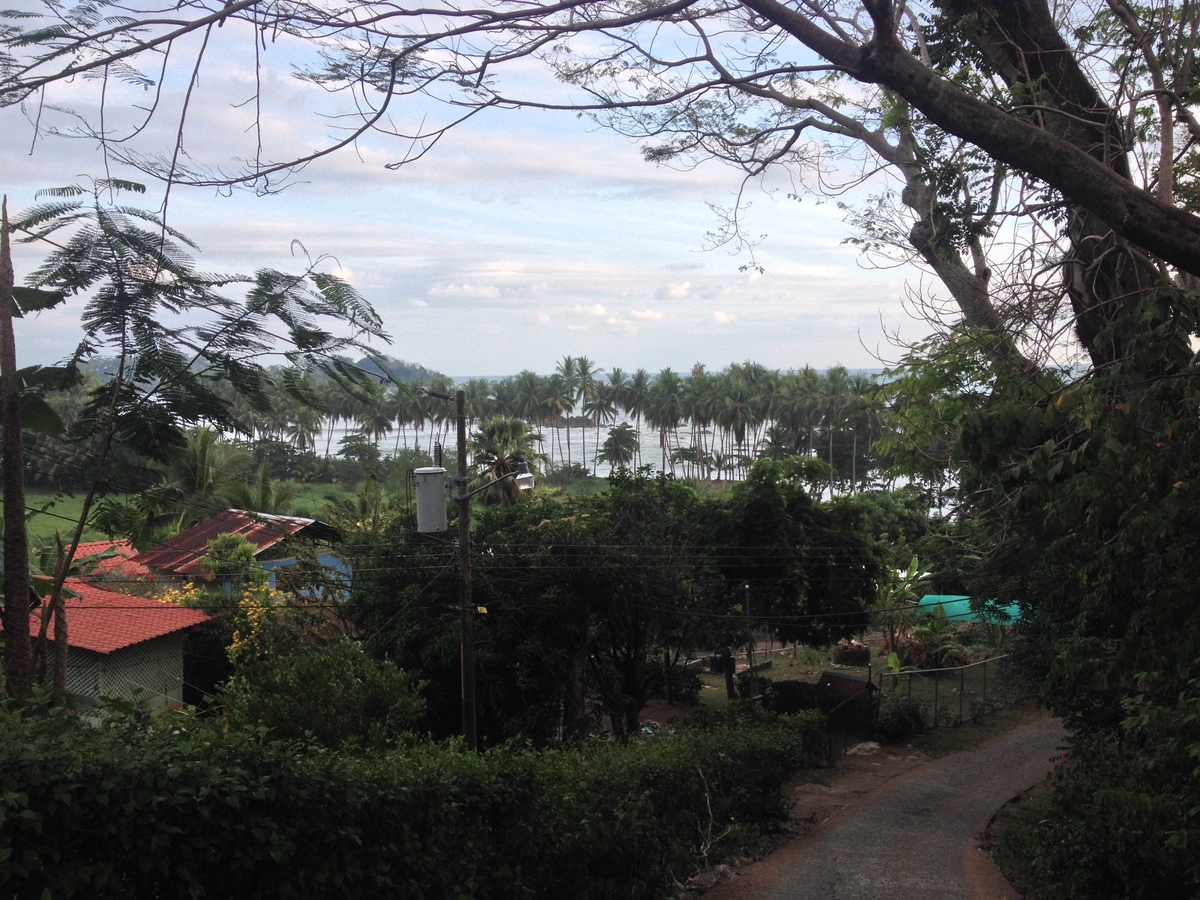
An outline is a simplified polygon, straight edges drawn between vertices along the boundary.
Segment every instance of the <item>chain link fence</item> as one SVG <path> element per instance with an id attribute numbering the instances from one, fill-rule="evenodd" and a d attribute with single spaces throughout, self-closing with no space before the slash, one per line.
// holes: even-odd
<path id="1" fill-rule="evenodd" d="M 969 720 L 977 721 L 996 709 L 1006 707 L 1019 698 L 1019 685 L 1011 656 L 1006 654 L 960 667 L 895 672 L 882 670 L 874 680 L 876 713 L 875 730 L 890 738 L 888 731 L 898 722 L 907 722 L 922 729 L 957 725 Z"/>

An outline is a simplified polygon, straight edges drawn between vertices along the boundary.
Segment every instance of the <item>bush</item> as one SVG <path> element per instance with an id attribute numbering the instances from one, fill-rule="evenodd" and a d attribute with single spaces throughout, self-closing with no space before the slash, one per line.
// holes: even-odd
<path id="1" fill-rule="evenodd" d="M 902 741 L 921 733 L 926 729 L 926 710 L 923 705 L 902 700 L 894 700 L 880 707 L 875 733 L 882 739 L 892 741 Z"/>
<path id="2" fill-rule="evenodd" d="M 834 649 L 832 659 L 835 664 L 846 666 L 868 666 L 871 661 L 871 650 L 867 645 L 855 640 L 841 640 Z"/>
<path id="3" fill-rule="evenodd" d="M 227 720 L 236 727 L 256 726 L 265 728 L 273 738 L 310 738 L 329 748 L 348 744 L 378 748 L 391 744 L 418 726 L 425 704 L 418 695 L 419 685 L 391 662 L 374 660 L 356 642 L 345 640 L 329 650 L 309 649 L 293 657 L 264 657 L 240 665 L 235 675 L 220 690 L 214 702 L 224 706 Z"/>
<path id="4" fill-rule="evenodd" d="M 677 665 L 671 667 L 668 671 L 671 698 L 673 702 L 684 703 L 696 703 L 703 687 L 703 680 L 696 671 L 685 666 Z M 657 693 L 659 697 L 665 698 L 666 690 L 661 687 Z"/>
<path id="5" fill-rule="evenodd" d="M 1079 734 L 1073 740 L 1068 764 L 1059 767 L 1051 777 L 1049 789 L 1037 798 L 1038 815 L 1016 824 L 1002 834 L 1003 853 L 1020 859 L 1023 885 L 1030 897 L 1088 900 L 1095 898 L 1200 897 L 1200 872 L 1195 849 L 1200 839 L 1200 812 L 1195 801 L 1200 794 L 1200 772 L 1195 765 L 1195 731 L 1179 740 L 1158 740 L 1162 735 L 1101 733 Z"/>
<path id="6" fill-rule="evenodd" d="M 0 719 L 0 893 L 9 898 L 88 896 L 290 898 L 437 898 L 650 897 L 669 877 L 687 877 L 705 860 L 740 849 L 787 813 L 781 787 L 800 762 L 804 722 L 689 729 L 623 746 L 603 741 L 572 750 L 537 752 L 524 745 L 508 745 L 481 755 L 431 743 L 358 756 L 301 742 L 271 740 L 263 729 L 222 730 L 176 718 L 153 727 L 147 717 L 111 715 L 90 726 L 54 708 L 44 713 L 9 714 Z"/>
<path id="7" fill-rule="evenodd" d="M 774 712 L 784 714 L 792 714 L 807 710 L 822 709 L 822 693 L 816 684 L 799 681 L 772 681 L 767 683 L 763 701 L 765 707 Z"/>

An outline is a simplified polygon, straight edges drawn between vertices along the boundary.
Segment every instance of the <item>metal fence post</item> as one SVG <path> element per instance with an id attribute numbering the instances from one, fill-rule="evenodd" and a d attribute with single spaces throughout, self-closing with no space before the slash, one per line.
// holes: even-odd
<path id="1" fill-rule="evenodd" d="M 933 716 L 933 727 L 936 728 L 939 726 L 939 688 L 940 678 L 935 677 L 934 682 L 934 693 Z"/>
<path id="2" fill-rule="evenodd" d="M 987 694 L 987 661 L 984 661 L 983 666 L 983 707 L 986 712 L 988 707 L 987 705 L 988 701 Z"/>
<path id="3" fill-rule="evenodd" d="M 960 686 L 959 709 L 958 721 L 960 724 L 964 721 L 963 716 L 963 701 L 965 693 L 965 667 L 960 668 Z"/>

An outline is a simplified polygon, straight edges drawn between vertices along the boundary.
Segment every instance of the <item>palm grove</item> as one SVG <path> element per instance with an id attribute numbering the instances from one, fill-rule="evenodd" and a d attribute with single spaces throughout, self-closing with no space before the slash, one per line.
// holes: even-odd
<path id="1" fill-rule="evenodd" d="M 155 84 L 150 56 L 195 32 L 223 41 L 236 34 L 271 34 L 321 51 L 299 75 L 345 101 L 357 125 L 315 148 L 271 147 L 242 155 L 241 168 L 131 149 L 106 119 L 82 120 L 111 156 L 177 184 L 268 184 L 312 158 L 352 144 L 357 133 L 394 129 L 393 108 L 418 95 L 445 101 L 445 118 L 425 117 L 421 132 L 400 134 L 411 157 L 433 151 L 439 133 L 479 111 L 522 107 L 575 109 L 643 142 L 647 159 L 670 164 L 720 158 L 754 178 L 771 166 L 787 168 L 805 189 L 819 191 L 847 172 L 882 173 L 883 188 L 847 214 L 871 259 L 915 261 L 935 277 L 909 299 L 932 317 L 933 337 L 910 348 L 892 392 L 904 437 L 892 451 L 916 469 L 931 456 L 954 466 L 958 488 L 953 544 L 972 593 L 1019 601 L 1027 615 L 1026 663 L 1045 700 L 1075 723 L 1074 766 L 1056 785 L 1041 837 L 1029 843 L 1047 889 L 1086 896 L 1155 892 L 1154 876 L 1174 890 L 1197 879 L 1186 850 L 1197 834 L 1194 767 L 1200 627 L 1192 600 L 1196 540 L 1195 279 L 1200 273 L 1200 222 L 1195 211 L 1195 42 L 1200 20 L 1192 3 L 1072 2 L 796 2 L 493 3 L 432 11 L 373 4 L 272 6 L 246 1 L 157 17 L 146 11 L 110 28 L 93 4 L 47 22 L 11 19 L 3 93 L 9 103 L 33 104 L 62 79 L 88 74 L 112 92 Z M 537 94 L 527 81 L 506 81 L 508 65 L 540 61 L 569 89 Z M 733 210 L 723 237 L 745 242 Z M 737 428 L 728 449 L 741 453 Z"/>

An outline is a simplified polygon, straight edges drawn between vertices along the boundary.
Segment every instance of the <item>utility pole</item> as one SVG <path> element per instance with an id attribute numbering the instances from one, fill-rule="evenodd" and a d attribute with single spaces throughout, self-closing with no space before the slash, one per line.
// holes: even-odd
<path id="1" fill-rule="evenodd" d="M 473 601 L 470 520 L 470 500 L 473 495 L 497 482 L 513 478 L 519 490 L 532 490 L 534 478 L 524 457 L 519 457 L 515 469 L 478 488 L 473 492 L 469 490 L 466 431 L 465 390 L 460 388 L 456 393 L 457 449 L 456 502 L 458 506 L 458 541 L 460 584 L 459 596 L 461 627 L 461 706 L 464 738 L 469 749 L 475 752 L 478 748 L 476 713 L 476 684 L 474 654 L 474 614 L 477 609 Z M 423 532 L 444 532 L 447 527 L 444 490 L 445 469 L 437 466 L 417 470 L 418 528 Z M 433 493 L 425 489 L 420 478 L 437 478 L 438 488 Z M 448 395 L 426 389 L 425 394 L 448 401 L 452 399 Z"/>
<path id="2" fill-rule="evenodd" d="M 749 694 L 749 700 L 753 701 L 755 694 L 755 685 L 756 679 L 753 654 L 754 641 L 750 611 L 750 586 L 747 582 L 744 586 L 745 596 L 745 610 L 747 625 L 747 636 L 748 640 L 747 649 L 748 664 L 747 677 L 747 683 Z"/>
<path id="3" fill-rule="evenodd" d="M 466 438 L 465 390 L 457 389 L 456 396 L 457 435 L 457 470 L 458 536 L 460 575 L 461 652 L 461 695 L 463 732 L 468 748 L 472 751 L 478 750 L 475 695 L 473 598 L 470 535 L 470 493 L 468 489 Z"/>

